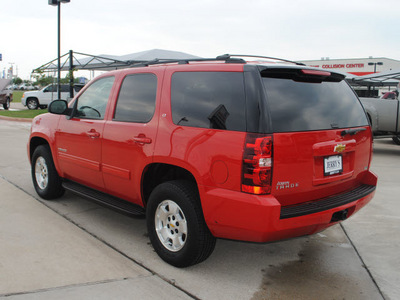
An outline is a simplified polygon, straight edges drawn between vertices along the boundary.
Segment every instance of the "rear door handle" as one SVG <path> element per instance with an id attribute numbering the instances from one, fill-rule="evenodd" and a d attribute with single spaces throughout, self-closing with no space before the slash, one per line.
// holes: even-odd
<path id="1" fill-rule="evenodd" d="M 139 136 L 134 137 L 133 140 L 135 142 L 139 144 L 150 144 L 152 143 L 152 139 L 144 136 L 139 135 Z"/>

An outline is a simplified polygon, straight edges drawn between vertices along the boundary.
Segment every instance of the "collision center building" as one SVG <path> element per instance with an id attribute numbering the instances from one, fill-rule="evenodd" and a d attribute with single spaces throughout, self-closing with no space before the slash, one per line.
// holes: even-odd
<path id="1" fill-rule="evenodd" d="M 300 62 L 304 63 L 309 66 L 321 68 L 323 69 L 336 71 L 349 73 L 358 76 L 362 76 L 379 72 L 400 69 L 400 61 L 392 59 L 386 58 L 363 58 L 341 59 L 335 59 L 323 58 L 320 60 L 304 60 Z"/>
<path id="2" fill-rule="evenodd" d="M 315 67 L 342 73 L 348 73 L 348 77 L 361 76 L 394 70 L 400 70 L 400 61 L 383 57 L 356 58 L 344 59 L 332 59 L 323 57 L 321 60 L 303 60 L 301 62 L 309 66 Z M 379 96 L 383 93 L 397 88 L 398 83 L 395 82 L 389 85 L 380 86 L 377 84 L 372 90 L 366 86 L 352 86 L 360 96 L 370 95 Z"/>

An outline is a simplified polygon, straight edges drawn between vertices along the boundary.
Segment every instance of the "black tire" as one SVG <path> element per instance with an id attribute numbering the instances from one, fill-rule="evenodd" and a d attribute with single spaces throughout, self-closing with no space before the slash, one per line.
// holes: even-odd
<path id="1" fill-rule="evenodd" d="M 3 105 L 4 110 L 8 110 L 10 107 L 10 98 L 6 98 L 6 101 Z"/>
<path id="2" fill-rule="evenodd" d="M 392 137 L 393 142 L 398 145 L 400 145 L 400 136 L 396 136 Z"/>
<path id="3" fill-rule="evenodd" d="M 42 198 L 48 200 L 59 198 L 63 195 L 65 190 L 62 186 L 62 182 L 55 168 L 50 149 L 48 145 L 39 145 L 35 150 L 32 156 L 31 169 L 31 174 L 34 187 L 38 195 Z"/>
<path id="4" fill-rule="evenodd" d="M 187 267 L 201 262 L 208 258 L 214 250 L 216 242 L 216 238 L 212 236 L 205 222 L 196 185 L 186 180 L 177 180 L 163 183 L 157 186 L 150 195 L 146 211 L 148 233 L 151 242 L 157 254 L 166 262 L 176 267 Z M 156 231 L 161 228 L 165 230 Z M 165 235 L 170 237 L 164 239 Z M 172 239 L 178 240 L 176 243 Z"/>
<path id="5" fill-rule="evenodd" d="M 38 109 L 39 105 L 38 100 L 35 98 L 28 98 L 26 101 L 26 105 L 30 110 L 34 110 Z"/>

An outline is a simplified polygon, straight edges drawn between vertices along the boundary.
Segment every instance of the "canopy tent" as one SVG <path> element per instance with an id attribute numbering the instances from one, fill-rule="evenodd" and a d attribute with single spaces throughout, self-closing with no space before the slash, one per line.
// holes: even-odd
<path id="1" fill-rule="evenodd" d="M 111 55 L 93 55 L 76 52 L 71 50 L 67 53 L 61 56 L 62 61 L 60 66 L 62 71 L 81 70 L 95 70 L 106 71 L 127 68 L 131 67 L 135 64 L 143 63 L 154 60 L 166 60 L 171 59 L 175 60 L 180 59 L 196 59 L 200 57 L 177 51 L 175 51 L 156 49 L 155 49 L 119 56 Z M 57 71 L 57 59 L 55 59 L 33 70 L 34 72 Z"/>
<path id="2" fill-rule="evenodd" d="M 346 75 L 346 79 L 351 85 L 366 86 L 398 86 L 400 78 L 400 69 L 396 70 L 392 70 L 361 76 L 357 76 L 350 74 Z"/>

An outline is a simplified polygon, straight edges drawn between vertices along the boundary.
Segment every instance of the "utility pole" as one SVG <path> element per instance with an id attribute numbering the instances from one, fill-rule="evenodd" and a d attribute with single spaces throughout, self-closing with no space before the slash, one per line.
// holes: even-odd
<path id="1" fill-rule="evenodd" d="M 48 4 L 53 6 L 57 6 L 58 11 L 57 15 L 58 21 L 57 20 L 58 26 L 58 37 L 57 41 L 58 55 L 58 65 L 57 69 L 58 75 L 57 81 L 58 99 L 61 99 L 61 56 L 60 52 L 61 46 L 61 29 L 60 31 L 61 25 L 61 3 L 68 3 L 71 1 L 69 0 L 48 0 Z"/>

